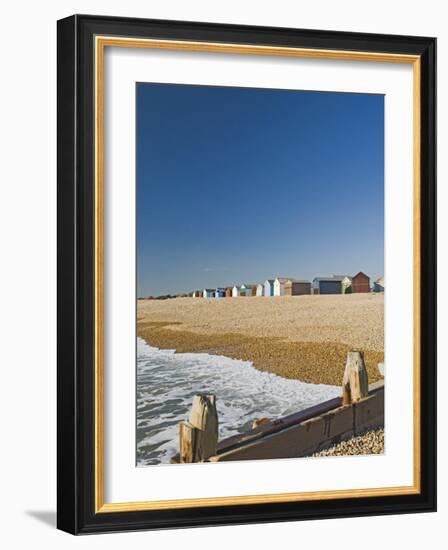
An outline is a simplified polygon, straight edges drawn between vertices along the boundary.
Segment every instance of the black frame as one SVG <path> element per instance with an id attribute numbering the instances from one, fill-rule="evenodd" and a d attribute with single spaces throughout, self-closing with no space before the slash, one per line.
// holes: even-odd
<path id="1" fill-rule="evenodd" d="M 58 21 L 58 312 L 58 419 L 57 528 L 74 534 L 196 526 L 238 524 L 435 511 L 436 507 L 436 138 L 436 38 L 245 26 L 78 15 Z M 127 37 L 153 38 L 389 53 L 421 56 L 421 370 L 421 494 L 415 495 L 353 498 L 318 501 L 239 505 L 153 511 L 94 513 L 94 69 L 93 40 L 97 34 Z"/>

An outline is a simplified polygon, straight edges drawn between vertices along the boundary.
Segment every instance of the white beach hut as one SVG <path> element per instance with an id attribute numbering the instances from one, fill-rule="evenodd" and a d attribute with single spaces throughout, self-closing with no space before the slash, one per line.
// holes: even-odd
<path id="1" fill-rule="evenodd" d="M 273 296 L 274 294 L 274 279 L 269 279 L 265 281 L 264 286 L 264 295 L 267 296 Z"/>
<path id="2" fill-rule="evenodd" d="M 234 286 L 232 290 L 232 297 L 238 297 L 240 294 L 240 288 L 238 286 Z"/>
<path id="3" fill-rule="evenodd" d="M 294 279 L 285 277 L 277 277 L 274 281 L 274 286 L 273 284 L 274 290 L 274 296 L 283 296 L 285 293 L 285 283 L 289 280 L 294 281 Z"/>
<path id="4" fill-rule="evenodd" d="M 343 278 L 341 283 L 342 289 L 342 293 L 344 294 L 348 294 L 352 293 L 352 277 L 351 277 L 347 275 L 346 276 L 342 276 Z"/>
<path id="5" fill-rule="evenodd" d="M 260 283 L 261 284 L 257 284 L 256 289 L 256 296 L 264 296 L 264 284 Z"/>

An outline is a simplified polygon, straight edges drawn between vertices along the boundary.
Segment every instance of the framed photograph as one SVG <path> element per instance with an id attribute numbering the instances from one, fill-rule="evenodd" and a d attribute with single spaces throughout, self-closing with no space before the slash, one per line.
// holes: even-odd
<path id="1" fill-rule="evenodd" d="M 436 39 L 77 15 L 58 21 L 58 528 L 73 534 L 433 511 L 436 507 L 436 426 L 435 69 Z"/>

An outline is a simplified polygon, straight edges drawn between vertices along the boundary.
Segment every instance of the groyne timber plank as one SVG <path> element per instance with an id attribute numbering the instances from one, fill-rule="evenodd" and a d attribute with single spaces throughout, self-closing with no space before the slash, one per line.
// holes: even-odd
<path id="1" fill-rule="evenodd" d="M 224 461 L 303 457 L 308 456 L 326 447 L 365 431 L 384 425 L 384 389 L 378 389 L 370 395 L 353 405 L 339 407 L 276 432 L 266 434 L 262 437 L 225 451 L 209 459 L 214 462 Z"/>
<path id="2" fill-rule="evenodd" d="M 354 411 L 354 415 L 355 435 L 377 428 L 384 425 L 384 391 L 380 391 L 375 394 L 375 397 L 365 399 L 353 405 Z"/>
<path id="3" fill-rule="evenodd" d="M 211 458 L 212 461 L 229 460 L 240 460 L 235 457 L 237 451 L 242 451 L 238 454 L 243 454 L 242 449 L 246 449 L 254 443 L 261 440 L 266 441 L 268 436 L 279 436 L 283 432 L 290 428 L 296 427 L 302 423 L 319 417 L 325 414 L 330 413 L 326 420 L 325 428 L 327 436 L 323 443 L 315 452 L 328 445 L 328 440 L 334 436 L 336 442 L 350 437 L 356 433 L 353 424 L 350 428 L 345 415 L 340 413 L 334 416 L 334 412 L 346 407 L 341 407 L 342 400 L 340 396 L 301 411 L 270 422 L 250 431 L 227 438 L 218 443 L 217 455 Z M 356 434 L 379 427 L 384 426 L 384 379 L 369 385 L 369 393 L 367 411 L 363 410 L 366 406 L 363 399 L 357 405 L 358 418 Z M 179 453 L 171 457 L 171 463 L 179 463 Z M 369 400 L 375 395 L 381 396 L 376 400 Z M 276 458 L 278 455 L 263 457 L 264 458 Z M 306 454 L 286 456 L 287 457 L 296 456 L 306 456 Z"/>

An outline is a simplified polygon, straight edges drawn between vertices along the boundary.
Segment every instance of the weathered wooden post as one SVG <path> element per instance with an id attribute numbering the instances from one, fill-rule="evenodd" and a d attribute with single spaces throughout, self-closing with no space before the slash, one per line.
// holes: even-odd
<path id="1" fill-rule="evenodd" d="M 193 427 L 189 422 L 185 422 L 181 421 L 179 424 L 179 438 L 180 443 L 179 450 L 179 459 L 180 463 L 191 463 L 196 455 L 198 432 L 197 428 Z"/>
<path id="2" fill-rule="evenodd" d="M 188 422 L 180 422 L 179 428 L 180 444 L 180 463 L 202 462 L 206 460 L 217 453 L 218 431 L 218 418 L 216 406 L 216 395 L 211 395 L 199 394 L 194 396 L 192 408 Z"/>
<path id="3" fill-rule="evenodd" d="M 365 365 L 363 352 L 357 351 L 350 351 L 347 355 L 347 360 L 343 380 L 342 388 L 343 392 L 342 401 L 343 405 L 348 405 L 368 396 L 368 375 Z"/>

